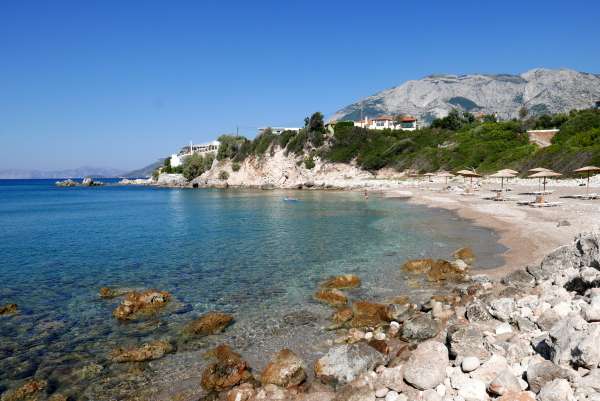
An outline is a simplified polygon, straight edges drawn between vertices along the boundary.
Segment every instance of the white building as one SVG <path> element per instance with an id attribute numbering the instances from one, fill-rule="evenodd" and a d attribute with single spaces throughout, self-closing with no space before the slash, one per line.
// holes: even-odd
<path id="1" fill-rule="evenodd" d="M 279 135 L 285 131 L 288 131 L 299 132 L 301 128 L 293 127 L 260 127 L 262 128 L 258 128 L 258 135 L 262 134 L 265 130 L 270 129 L 273 134 Z"/>
<path id="2" fill-rule="evenodd" d="M 216 155 L 218 151 L 220 145 L 220 141 L 210 141 L 212 142 L 201 144 L 194 144 L 190 141 L 190 145 L 185 146 L 180 150 L 178 154 L 172 154 L 170 160 L 171 167 L 177 167 L 182 165 L 185 157 L 194 154 L 198 154 L 203 155 L 212 154 Z"/>
<path id="3" fill-rule="evenodd" d="M 385 129 L 398 130 L 413 131 L 417 129 L 418 127 L 417 119 L 413 117 L 408 116 L 400 118 L 399 122 L 396 118 L 391 116 L 387 116 L 383 115 L 372 119 L 365 118 L 364 120 L 356 121 L 354 122 L 354 126 L 363 128 L 381 130 Z"/>

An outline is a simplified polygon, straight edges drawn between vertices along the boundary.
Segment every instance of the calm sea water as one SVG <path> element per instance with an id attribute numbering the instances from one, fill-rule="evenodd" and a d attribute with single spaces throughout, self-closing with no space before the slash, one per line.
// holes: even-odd
<path id="1" fill-rule="evenodd" d="M 96 391 L 94 386 L 105 377 L 120 370 L 106 359 L 110 350 L 119 345 L 131 345 L 157 338 L 168 338 L 177 344 L 180 352 L 203 349 L 222 340 L 231 343 L 259 366 L 269 353 L 288 345 L 310 360 L 319 352 L 325 335 L 321 329 L 331 311 L 310 299 L 319 282 L 332 274 L 355 273 L 363 279 L 363 286 L 349 293 L 353 298 L 378 299 L 409 293 L 415 298 L 423 297 L 433 290 L 409 288 L 399 266 L 407 259 L 419 257 L 447 257 L 456 247 L 471 246 L 478 252 L 481 267 L 498 266 L 500 247 L 493 232 L 456 218 L 453 214 L 371 196 L 366 202 L 360 194 L 308 191 L 291 192 L 300 202 L 284 202 L 285 191 L 185 190 L 114 186 L 87 188 L 57 188 L 51 180 L 0 180 L 0 304 L 17 302 L 20 312 L 17 316 L 0 318 L 0 392 L 31 376 L 49 379 L 55 389 L 80 393 Z M 176 300 L 170 310 L 154 320 L 121 324 L 110 315 L 118 300 L 99 300 L 98 291 L 101 286 L 162 289 L 171 292 Z M 181 341 L 179 334 L 185 323 L 209 309 L 233 313 L 237 322 L 223 335 L 197 342 Z"/>

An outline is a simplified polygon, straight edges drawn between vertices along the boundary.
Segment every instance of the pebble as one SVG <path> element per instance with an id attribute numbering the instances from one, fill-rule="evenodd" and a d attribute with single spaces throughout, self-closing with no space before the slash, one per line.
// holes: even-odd
<path id="1" fill-rule="evenodd" d="M 406 400 L 406 396 L 405 396 L 402 398 L 397 391 L 390 391 L 386 394 L 385 399 L 385 401 L 404 401 Z"/>
<path id="2" fill-rule="evenodd" d="M 368 341 L 372 339 L 373 337 L 373 333 L 371 332 L 367 332 L 366 334 L 365 332 L 364 339 Z"/>
<path id="3" fill-rule="evenodd" d="M 397 322 L 397 321 L 394 321 L 390 322 L 390 328 L 397 330 L 400 328 L 400 323 Z"/>
<path id="4" fill-rule="evenodd" d="M 375 390 L 375 396 L 378 398 L 382 398 L 386 396 L 389 391 L 390 390 L 386 387 L 380 387 Z"/>
<path id="5" fill-rule="evenodd" d="M 379 332 L 375 334 L 374 337 L 376 340 L 382 341 L 386 339 L 386 337 L 385 333 L 381 332 Z"/>
<path id="6" fill-rule="evenodd" d="M 466 373 L 469 372 L 476 370 L 480 365 L 480 361 L 477 357 L 471 356 L 469 356 L 464 358 L 461 364 L 462 371 Z"/>

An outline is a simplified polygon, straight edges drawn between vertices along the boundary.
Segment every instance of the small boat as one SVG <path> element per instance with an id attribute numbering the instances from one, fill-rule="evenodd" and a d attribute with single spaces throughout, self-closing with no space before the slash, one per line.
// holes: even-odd
<path id="1" fill-rule="evenodd" d="M 283 200 L 286 202 L 300 202 L 300 200 L 296 198 L 285 197 Z"/>

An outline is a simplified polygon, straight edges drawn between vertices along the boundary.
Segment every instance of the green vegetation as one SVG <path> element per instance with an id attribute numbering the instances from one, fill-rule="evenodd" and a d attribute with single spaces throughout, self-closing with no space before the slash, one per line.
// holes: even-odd
<path id="1" fill-rule="evenodd" d="M 314 168 L 314 156 L 330 161 L 347 163 L 354 160 L 360 167 L 372 171 L 387 167 L 401 171 L 407 169 L 428 172 L 444 169 L 453 171 L 466 168 L 474 168 L 483 173 L 491 172 L 503 168 L 511 168 L 522 171 L 532 167 L 544 166 L 564 173 L 587 164 L 600 164 L 600 110 L 573 111 L 567 114 L 545 115 L 532 118 L 526 109 L 520 111 L 521 120 L 497 121 L 493 115 L 485 116 L 479 121 L 470 113 L 453 110 L 447 117 L 434 120 L 431 126 L 414 131 L 370 130 L 357 127 L 351 122 L 338 122 L 334 127 L 332 136 L 325 127 L 322 113 L 316 113 L 305 119 L 305 127 L 298 132 L 287 131 L 277 136 L 268 129 L 251 141 L 243 137 L 225 136 L 220 137 L 221 145 L 217 159 L 222 160 L 228 158 L 238 164 L 249 156 L 261 157 L 279 147 L 287 153 L 301 157 L 296 163 L 309 169 Z M 550 147 L 542 149 L 530 143 L 526 133 L 527 129 L 543 129 L 560 128 Z"/>
<path id="2" fill-rule="evenodd" d="M 223 171 L 220 172 L 218 177 L 219 177 L 220 180 L 227 180 L 229 178 L 229 174 L 228 172 L 223 170 Z"/>
<path id="3" fill-rule="evenodd" d="M 209 169 L 211 168 L 214 158 L 211 154 L 204 156 L 198 154 L 194 154 L 189 156 L 185 157 L 182 168 L 182 173 L 187 180 L 191 180 L 199 176 Z"/>
<path id="4" fill-rule="evenodd" d="M 231 167 L 234 172 L 238 172 L 240 170 L 241 166 L 239 162 L 233 162 Z"/>

